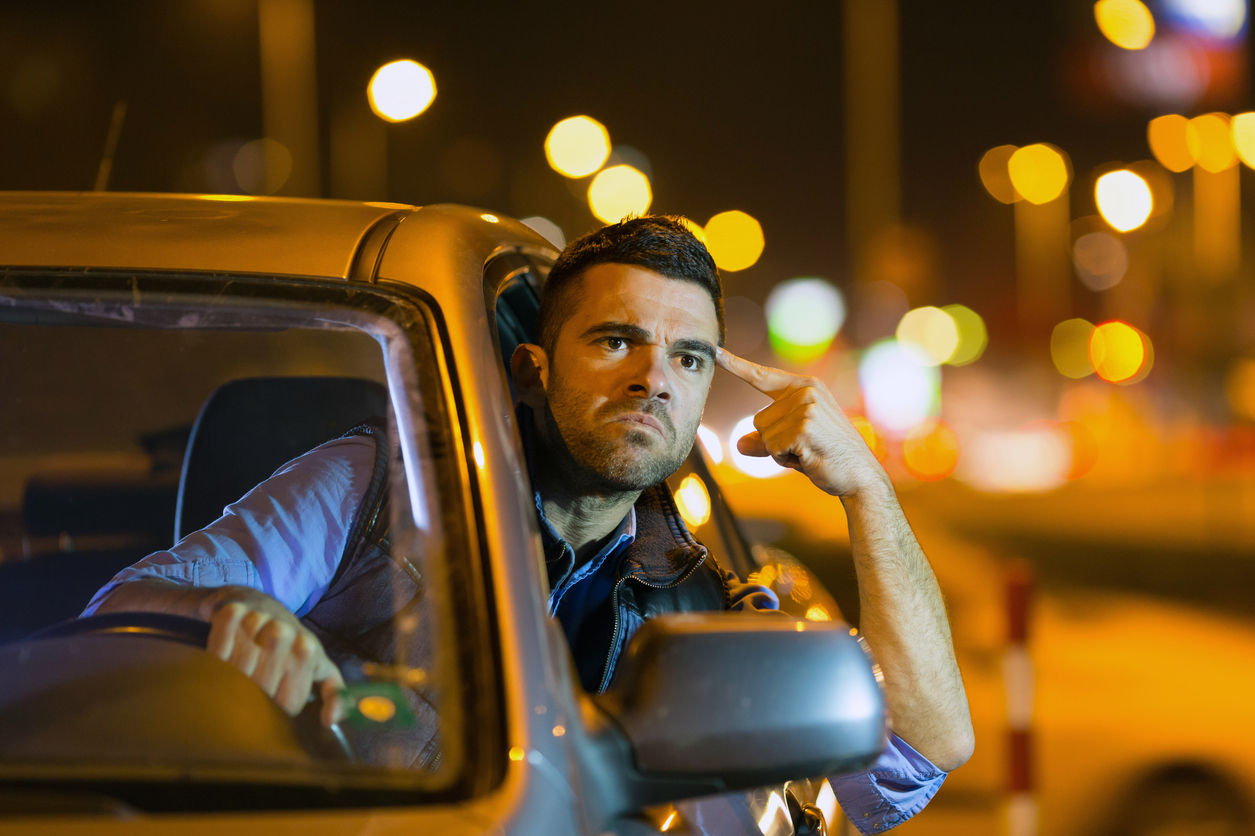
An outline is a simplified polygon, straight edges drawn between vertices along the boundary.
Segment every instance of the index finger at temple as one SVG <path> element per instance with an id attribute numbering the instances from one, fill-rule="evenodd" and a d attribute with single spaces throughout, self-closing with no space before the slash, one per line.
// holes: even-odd
<path id="1" fill-rule="evenodd" d="M 718 365 L 773 399 L 795 386 L 798 377 L 788 372 L 748 361 L 733 354 L 725 349 L 720 349 L 717 358 Z"/>

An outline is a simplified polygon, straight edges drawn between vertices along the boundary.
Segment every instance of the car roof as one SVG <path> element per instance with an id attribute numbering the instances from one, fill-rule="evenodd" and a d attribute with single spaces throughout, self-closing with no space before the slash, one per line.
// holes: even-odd
<path id="1" fill-rule="evenodd" d="M 359 244 L 376 223 L 415 212 L 415 207 L 401 204 L 222 195 L 138 194 L 107 192 L 0 192 L 0 253 L 8 266 L 187 270 L 230 273 L 259 273 L 347 279 Z"/>

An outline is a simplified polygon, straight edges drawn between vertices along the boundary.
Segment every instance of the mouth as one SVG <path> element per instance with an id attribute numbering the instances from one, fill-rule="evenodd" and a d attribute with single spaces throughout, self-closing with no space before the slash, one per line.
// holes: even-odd
<path id="1" fill-rule="evenodd" d="M 665 431 L 660 421 L 654 417 L 643 413 L 630 413 L 615 418 L 612 422 L 618 422 L 625 423 L 647 427 L 652 429 L 665 439 L 666 435 Z"/>

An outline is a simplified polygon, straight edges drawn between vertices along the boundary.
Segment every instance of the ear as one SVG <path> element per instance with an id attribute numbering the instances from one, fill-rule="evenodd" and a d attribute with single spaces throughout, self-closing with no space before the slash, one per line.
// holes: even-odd
<path id="1" fill-rule="evenodd" d="M 516 348 L 511 359 L 511 369 L 516 389 L 522 402 L 535 409 L 543 408 L 547 400 L 546 392 L 549 373 L 547 354 L 539 345 L 523 343 Z"/>

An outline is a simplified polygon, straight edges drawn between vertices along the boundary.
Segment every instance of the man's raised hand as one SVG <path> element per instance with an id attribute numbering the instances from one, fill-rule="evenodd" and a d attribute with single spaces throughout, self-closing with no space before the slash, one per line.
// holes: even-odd
<path id="1" fill-rule="evenodd" d="M 802 472 L 819 488 L 835 496 L 852 496 L 869 487 L 884 487 L 889 484 L 887 475 L 861 436 L 837 404 L 827 387 L 817 378 L 798 375 L 745 360 L 721 348 L 716 359 L 718 365 L 771 398 L 773 402 L 754 416 L 756 430 L 737 440 L 737 449 L 744 455 L 763 457 L 770 456 L 779 464 Z"/>

